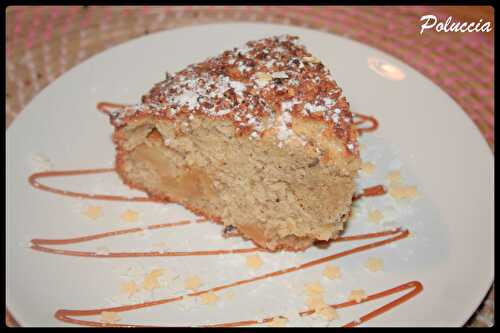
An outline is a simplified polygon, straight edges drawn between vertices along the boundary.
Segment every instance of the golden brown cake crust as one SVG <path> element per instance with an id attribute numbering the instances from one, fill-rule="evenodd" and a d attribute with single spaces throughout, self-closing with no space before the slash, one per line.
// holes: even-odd
<path id="1" fill-rule="evenodd" d="M 283 139 L 287 137 L 286 128 L 289 124 L 291 117 L 313 119 L 327 124 L 333 135 L 344 143 L 347 153 L 359 154 L 356 131 L 352 123 L 352 115 L 347 101 L 342 95 L 342 91 L 331 77 L 329 70 L 316 58 L 311 55 L 295 36 L 284 35 L 248 42 L 245 46 L 233 49 L 199 63 L 191 65 L 172 76 L 168 74 L 165 80 L 155 85 L 142 99 L 142 103 L 115 110 L 110 112 L 112 124 L 117 127 L 124 126 L 127 122 L 150 116 L 159 119 L 191 118 L 197 116 L 233 121 L 237 135 L 249 135 L 254 138 L 261 136 L 267 128 L 262 120 L 271 115 L 285 114 L 280 134 Z"/>

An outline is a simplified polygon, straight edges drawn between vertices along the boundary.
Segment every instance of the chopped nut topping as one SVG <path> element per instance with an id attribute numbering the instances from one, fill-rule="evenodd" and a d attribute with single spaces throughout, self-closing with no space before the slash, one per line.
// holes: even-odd
<path id="1" fill-rule="evenodd" d="M 271 74 L 263 72 L 257 72 L 255 75 L 255 77 L 259 80 L 267 81 L 271 81 L 273 78 L 273 76 Z"/>
<path id="2" fill-rule="evenodd" d="M 313 63 L 317 64 L 315 63 L 320 63 L 320 60 L 318 58 L 314 57 L 304 57 L 301 59 L 305 62 Z"/>
<path id="3" fill-rule="evenodd" d="M 267 118 L 276 116 L 280 111 L 278 106 L 287 103 L 291 105 L 290 114 L 294 117 L 307 117 L 326 123 L 330 131 L 345 144 L 346 153 L 358 155 L 357 132 L 354 127 L 348 102 L 326 68 L 298 42 L 298 37 L 285 35 L 248 42 L 244 45 L 189 66 L 155 85 L 142 99 L 142 103 L 114 110 L 109 112 L 113 126 L 122 127 L 135 118 L 145 114 L 176 121 L 180 123 L 194 115 L 204 115 L 210 117 L 219 117 L 233 121 L 235 135 L 253 135 L 253 140 L 259 139 L 265 128 L 264 124 Z"/>

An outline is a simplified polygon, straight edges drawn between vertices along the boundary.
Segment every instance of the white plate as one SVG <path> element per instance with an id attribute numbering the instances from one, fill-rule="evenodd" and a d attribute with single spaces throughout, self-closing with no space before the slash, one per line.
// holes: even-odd
<path id="1" fill-rule="evenodd" d="M 110 137 L 112 129 L 105 116 L 95 111 L 98 101 L 134 102 L 156 82 L 162 80 L 166 70 L 174 72 L 189 64 L 256 38 L 285 33 L 299 35 L 312 52 L 328 66 L 351 103 L 353 111 L 377 116 L 381 129 L 362 138 L 365 148 L 362 157 L 376 164 L 376 172 L 369 176 L 361 175 L 360 186 L 386 182 L 385 175 L 390 168 L 401 168 L 405 183 L 417 185 L 420 198 L 406 203 L 396 203 L 388 196 L 359 201 L 361 212 L 349 224 L 346 234 L 356 234 L 388 229 L 398 226 L 410 229 L 414 236 L 385 246 L 338 259 L 334 263 L 342 268 L 343 279 L 331 282 L 321 276 L 324 264 L 274 279 L 235 288 L 233 301 L 219 301 L 216 306 L 194 304 L 189 311 L 184 311 L 179 302 L 119 314 L 122 323 L 167 325 L 172 324 L 192 325 L 261 318 L 268 315 L 288 315 L 304 308 L 304 295 L 299 294 L 305 283 L 320 280 L 326 291 L 326 300 L 331 303 L 342 302 L 352 289 L 363 289 L 370 294 L 413 280 L 422 282 L 423 291 L 403 304 L 363 324 L 369 326 L 462 325 L 479 305 L 493 279 L 493 156 L 480 133 L 456 103 L 433 83 L 408 66 L 386 54 L 356 42 L 327 33 L 286 26 L 263 24 L 215 24 L 173 30 L 150 35 L 110 49 L 73 68 L 39 94 L 16 119 L 7 132 L 7 306 L 21 325 L 69 325 L 53 317 L 57 309 L 90 309 L 109 306 L 122 281 L 121 272 L 131 265 L 142 265 L 145 270 L 157 265 L 179 275 L 169 288 L 159 288 L 153 297 L 161 298 L 184 293 L 181 280 L 190 275 L 201 276 L 205 288 L 286 267 L 359 245 L 362 241 L 332 245 L 327 249 L 311 249 L 303 253 L 260 254 L 265 264 L 253 274 L 246 266 L 245 255 L 238 254 L 219 257 L 92 258 L 55 255 L 32 250 L 26 244 L 32 238 L 66 238 L 130 227 L 119 216 L 127 207 L 138 211 L 144 225 L 195 217 L 181 206 L 139 203 L 107 202 L 75 199 L 37 190 L 28 184 L 27 178 L 33 171 L 33 153 L 47 155 L 55 169 L 113 167 L 114 150 Z M 95 249 L 105 244 L 111 251 L 146 248 L 161 239 L 174 249 L 250 246 L 247 241 L 219 239 L 220 227 L 213 223 L 153 231 L 143 238 L 132 235 L 61 247 L 65 249 Z M 101 193 L 142 194 L 125 187 L 113 173 L 93 176 L 41 180 L 46 184 L 69 189 Z M 330 322 L 331 326 L 341 325 L 360 316 L 393 299 L 397 295 L 337 311 L 341 319 Z M 394 66 L 382 73 L 403 73 L 404 79 L 392 80 L 369 68 L 374 59 Z M 370 273 L 362 267 L 369 256 L 384 259 L 384 272 Z M 101 205 L 104 216 L 95 222 L 82 215 L 81 210 L 88 205 Z M 385 223 L 367 223 L 366 211 L 376 208 L 385 213 Z M 325 325 L 324 321 L 307 318 L 293 325 Z"/>

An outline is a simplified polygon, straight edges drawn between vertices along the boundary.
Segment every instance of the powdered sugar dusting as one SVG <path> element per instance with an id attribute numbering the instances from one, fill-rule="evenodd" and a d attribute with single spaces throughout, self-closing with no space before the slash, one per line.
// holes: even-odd
<path id="1" fill-rule="evenodd" d="M 288 140 L 293 133 L 292 129 L 290 128 L 291 124 L 292 118 L 289 112 L 283 112 L 280 117 L 279 120 L 278 131 L 277 136 L 278 140 L 283 141 L 284 141 Z"/>
<path id="2" fill-rule="evenodd" d="M 295 36 L 283 35 L 249 42 L 245 45 L 224 52 L 218 56 L 209 58 L 202 62 L 191 65 L 173 75 L 167 74 L 166 79 L 153 87 L 147 95 L 143 96 L 142 103 L 109 112 L 114 126 L 124 126 L 130 118 L 144 114 L 171 120 L 180 119 L 192 120 L 192 115 L 200 114 L 212 117 L 233 120 L 238 135 L 248 134 L 251 139 L 259 139 L 263 132 L 270 127 L 265 125 L 267 119 L 276 115 L 277 137 L 280 141 L 286 141 L 292 133 L 289 125 L 291 117 L 308 117 L 326 122 L 339 139 L 350 145 L 349 151 L 357 155 L 357 136 L 352 124 L 352 118 L 347 101 L 341 95 L 341 90 L 333 80 L 328 69 L 316 58 L 311 55 Z"/>

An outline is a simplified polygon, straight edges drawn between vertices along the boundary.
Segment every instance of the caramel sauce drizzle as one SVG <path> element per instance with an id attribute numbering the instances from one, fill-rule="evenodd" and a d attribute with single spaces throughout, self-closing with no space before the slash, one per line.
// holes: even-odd
<path id="1" fill-rule="evenodd" d="M 397 293 L 409 290 L 409 292 L 390 302 L 362 316 L 357 320 L 347 323 L 342 327 L 355 327 L 386 312 L 387 312 L 401 304 L 406 302 L 420 293 L 423 289 L 423 285 L 418 281 L 411 281 L 377 293 L 370 294 L 364 299 L 357 303 L 353 300 L 335 304 L 328 305 L 335 309 L 345 308 L 387 297 Z M 146 307 L 167 303 L 171 303 L 182 300 L 184 296 L 173 297 L 173 298 L 155 301 L 147 303 L 110 308 L 106 308 L 90 310 L 58 310 L 55 315 L 56 318 L 67 323 L 97 327 L 161 327 L 159 326 L 132 324 L 110 324 L 93 321 L 71 318 L 71 316 L 76 317 L 98 315 L 103 311 L 124 312 Z M 272 321 L 275 317 L 267 317 L 259 321 L 250 320 L 222 323 L 207 325 L 203 327 L 236 327 L 263 324 Z M 313 309 L 299 312 L 300 317 L 307 316 L 313 314 Z M 189 325 L 178 325 L 184 327 Z"/>
<path id="2" fill-rule="evenodd" d="M 279 270 L 264 274 L 251 278 L 239 280 L 212 288 L 186 294 L 185 296 L 198 296 L 207 292 L 216 292 L 234 287 L 252 283 L 306 269 L 343 257 L 378 247 L 406 238 L 409 234 L 408 230 L 397 229 L 380 232 L 341 237 L 335 240 L 335 242 L 374 239 L 389 236 L 391 237 L 355 247 L 350 249 L 309 261 L 303 264 Z M 94 326 L 110 326 L 133 327 L 142 326 L 144 325 L 126 324 L 105 324 L 95 321 L 80 320 L 71 317 L 77 317 L 99 315 L 104 311 L 117 312 L 126 312 L 148 307 L 181 301 L 184 296 L 177 296 L 143 303 L 114 307 L 102 308 L 90 310 L 58 310 L 54 316 L 61 321 L 76 324 Z M 363 316 L 357 321 L 348 323 L 346 326 L 355 326 L 383 313 L 410 299 L 421 291 L 423 287 L 418 281 L 413 281 L 394 288 L 390 289 L 368 296 L 363 302 L 378 299 L 402 291 L 413 288 L 413 290 L 396 300 L 386 304 Z M 259 321 L 243 321 L 214 324 L 209 326 L 241 326 L 258 324 Z M 350 301 L 342 303 L 329 305 L 334 308 L 342 308 L 359 304 L 354 301 Z M 55 240 L 52 242 L 67 244 L 86 241 L 81 238 L 75 239 Z M 303 316 L 312 314 L 314 312 L 309 310 L 298 313 Z M 249 248 L 247 252 L 260 251 L 265 251 L 258 248 Z M 115 234 L 104 236 L 101 234 L 95 234 L 100 238 L 113 236 Z M 273 319 L 271 318 L 265 318 L 261 322 L 265 323 Z M 117 257 L 116 253 L 110 253 L 107 257 Z M 135 256 L 135 251 L 126 256 Z M 169 226 L 178 226 L 182 224 L 170 224 Z M 214 252 L 210 255 L 216 255 L 221 253 Z M 95 239 L 91 235 L 89 239 Z M 153 251 L 152 255 L 157 255 Z"/>
<path id="3" fill-rule="evenodd" d="M 100 102 L 97 104 L 97 108 L 99 111 L 109 115 L 111 110 L 115 109 L 119 109 L 124 108 L 132 105 L 121 104 L 109 102 Z"/>
<path id="4" fill-rule="evenodd" d="M 387 193 L 387 188 L 383 185 L 377 185 L 370 187 L 366 188 L 360 193 L 353 195 L 352 201 L 356 201 L 362 198 L 363 197 L 368 197 L 379 196 L 383 195 Z"/>
<path id="5" fill-rule="evenodd" d="M 152 230 L 171 227 L 175 227 L 195 223 L 203 223 L 209 221 L 205 219 L 201 219 L 193 222 L 188 220 L 180 221 L 172 223 L 167 223 L 151 225 L 144 228 L 134 228 L 124 229 L 78 237 L 65 239 L 35 239 L 31 240 L 32 245 L 31 248 L 37 251 L 62 255 L 86 257 L 107 258 L 142 257 L 163 256 L 167 257 L 180 256 L 203 256 L 229 254 L 238 254 L 262 251 L 267 251 L 258 247 L 224 250 L 226 249 L 191 251 L 177 251 L 161 252 L 157 251 L 139 252 L 114 252 L 106 254 L 100 254 L 95 252 L 67 250 L 56 249 L 45 245 L 63 245 L 81 243 L 104 238 L 140 232 L 145 229 Z"/>
<path id="6" fill-rule="evenodd" d="M 414 297 L 423 290 L 423 285 L 417 281 L 411 281 L 377 293 L 369 295 L 359 303 L 352 301 L 328 305 L 335 309 L 345 308 L 379 299 L 404 291 L 409 290 L 409 292 L 394 300 L 362 316 L 358 320 L 347 323 L 342 327 L 355 327 L 390 310 Z M 86 316 L 97 315 L 101 313 L 100 311 L 105 311 L 110 309 L 96 309 L 94 310 L 58 310 L 56 313 L 56 318 L 62 321 L 74 324 L 103 327 L 152 327 L 148 325 L 114 324 L 109 324 L 92 321 L 82 320 L 71 318 L 69 316 Z M 241 321 L 207 325 L 204 327 L 234 327 L 254 325 L 266 323 L 272 321 L 274 317 L 267 317 L 260 321 L 252 320 Z M 311 315 L 314 312 L 311 310 L 299 312 L 300 317 Z M 182 300 L 181 296 L 169 299 L 173 302 Z M 121 312 L 133 310 L 134 309 L 127 309 L 119 311 L 114 307 L 114 312 Z"/>
<path id="7" fill-rule="evenodd" d="M 125 312 L 153 306 L 181 301 L 184 296 L 197 296 L 210 291 L 215 292 L 303 270 L 343 257 L 385 245 L 403 239 L 409 235 L 409 231 L 398 228 L 381 232 L 339 237 L 332 242 L 339 242 L 374 239 L 384 237 L 389 237 L 333 254 L 309 261 L 303 264 L 218 286 L 210 289 L 189 293 L 185 295 L 136 304 L 88 310 L 58 310 L 55 314 L 56 319 L 73 324 L 93 326 L 136 327 L 151 325 L 119 324 L 108 324 L 95 321 L 75 319 L 71 317 L 78 317 L 100 315 L 103 311 L 118 312 Z M 268 252 L 267 250 L 257 247 L 244 248 L 228 250 L 222 249 L 195 251 L 179 251 L 161 252 L 157 251 L 143 252 L 113 252 L 106 254 L 99 254 L 95 252 L 55 249 L 50 245 L 64 245 L 80 243 L 105 238 L 140 232 L 145 229 L 152 230 L 177 227 L 193 223 L 205 223 L 207 219 L 201 219 L 194 221 L 185 220 L 176 222 L 151 225 L 144 228 L 129 228 L 65 239 L 33 239 L 31 249 L 38 251 L 62 255 L 100 258 L 104 257 L 109 258 L 164 256 L 202 256 L 228 254 L 238 254 L 254 252 Z M 42 178 L 75 176 L 116 172 L 113 168 L 52 171 L 34 173 L 28 179 L 29 183 L 35 188 L 56 194 L 84 199 L 114 201 L 161 202 L 147 197 L 130 197 L 118 195 L 96 194 L 68 191 L 41 184 L 38 180 Z M 409 291 L 396 299 L 362 316 L 358 320 L 347 323 L 344 327 L 351 327 L 356 326 L 384 313 L 411 299 L 423 290 L 422 284 L 417 281 L 411 281 L 368 296 L 359 303 L 369 302 L 404 291 Z M 373 117 L 353 113 L 359 120 L 353 121 L 356 126 L 369 122 L 369 127 L 358 127 L 358 133 L 374 131 L 378 126 L 377 120 Z M 354 195 L 353 201 L 366 197 L 382 195 L 388 192 L 383 185 L 376 185 Z M 260 321 L 252 320 L 212 324 L 205 326 L 214 327 L 222 326 L 231 327 L 253 325 L 270 322 L 274 317 L 268 317 Z M 96 107 L 101 111 L 108 114 L 114 109 L 126 106 L 122 104 L 103 102 Z M 344 308 L 360 304 L 353 301 L 349 301 L 331 305 L 332 309 Z M 314 310 L 298 312 L 300 316 L 312 315 Z"/>
<path id="8" fill-rule="evenodd" d="M 116 172 L 114 168 L 100 168 L 98 169 L 90 169 L 70 170 L 50 171 L 34 173 L 28 178 L 28 182 L 34 187 L 41 190 L 61 195 L 83 199 L 103 200 L 112 201 L 122 201 L 145 202 L 163 202 L 165 201 L 160 201 L 147 197 L 129 197 L 118 195 L 94 194 L 79 192 L 67 191 L 41 184 L 38 180 L 41 178 L 64 177 L 106 173 Z"/>
<path id="9" fill-rule="evenodd" d="M 353 123 L 357 128 L 357 130 L 359 134 L 363 134 L 365 132 L 372 132 L 379 128 L 379 124 L 376 118 L 372 116 L 365 115 L 358 113 L 351 112 L 353 116 Z M 359 126 L 366 123 L 369 123 L 369 126 L 365 127 L 361 127 Z"/>

